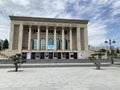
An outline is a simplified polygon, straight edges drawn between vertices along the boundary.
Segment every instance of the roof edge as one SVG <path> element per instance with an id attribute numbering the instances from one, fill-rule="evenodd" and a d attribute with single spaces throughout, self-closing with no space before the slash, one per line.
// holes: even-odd
<path id="1" fill-rule="evenodd" d="M 9 16 L 10 18 L 10 20 L 23 21 L 37 21 L 50 22 L 59 22 L 72 23 L 76 23 L 80 24 L 78 23 L 83 24 L 88 24 L 89 20 L 83 20 L 73 19 L 69 19 L 55 18 L 48 18 L 40 17 L 36 17 L 22 16 Z"/>

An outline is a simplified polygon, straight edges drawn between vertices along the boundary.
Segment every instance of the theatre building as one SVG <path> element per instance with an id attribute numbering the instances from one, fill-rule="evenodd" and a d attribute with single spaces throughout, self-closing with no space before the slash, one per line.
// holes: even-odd
<path id="1" fill-rule="evenodd" d="M 69 19 L 65 19 L 47 18 L 31 17 L 17 16 L 10 16 L 11 23 L 10 38 L 9 49 L 17 53 L 21 53 L 25 54 L 27 59 L 75 59 L 84 58 L 87 56 L 85 55 L 88 49 L 88 33 L 87 28 L 88 20 L 83 20 Z"/>

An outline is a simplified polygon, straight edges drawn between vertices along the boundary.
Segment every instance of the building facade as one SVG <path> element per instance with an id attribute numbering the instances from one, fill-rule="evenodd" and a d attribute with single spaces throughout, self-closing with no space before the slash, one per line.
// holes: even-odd
<path id="1" fill-rule="evenodd" d="M 3 46 L 4 40 L 1 40 L 0 38 L 0 50 L 4 49 L 3 48 Z"/>
<path id="2" fill-rule="evenodd" d="M 88 33 L 87 28 L 88 20 L 83 20 L 65 19 L 46 18 L 31 17 L 15 16 L 10 16 L 11 24 L 10 36 L 10 40 L 9 49 L 13 51 L 25 54 L 28 59 L 78 59 L 82 57 L 84 58 L 85 56 L 85 52 L 87 52 L 88 48 Z"/>

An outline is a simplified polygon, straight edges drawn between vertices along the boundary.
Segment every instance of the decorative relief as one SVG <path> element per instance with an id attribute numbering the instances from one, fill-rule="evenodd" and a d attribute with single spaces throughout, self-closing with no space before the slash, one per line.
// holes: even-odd
<path id="1" fill-rule="evenodd" d="M 23 25 L 34 25 L 47 26 L 55 26 L 68 27 L 75 27 L 79 26 L 79 24 L 75 24 L 67 23 L 57 23 L 45 22 L 35 22 L 27 21 L 22 22 L 25 24 Z"/>

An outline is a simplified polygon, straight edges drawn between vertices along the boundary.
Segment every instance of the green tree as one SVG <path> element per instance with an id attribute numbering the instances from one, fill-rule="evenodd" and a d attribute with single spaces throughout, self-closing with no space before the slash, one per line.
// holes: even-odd
<path id="1" fill-rule="evenodd" d="M 104 53 L 106 52 L 106 49 L 102 49 L 98 50 L 99 52 Z"/>
<path id="2" fill-rule="evenodd" d="M 3 43 L 3 49 L 8 49 L 9 44 L 7 39 L 5 39 Z"/>
<path id="3" fill-rule="evenodd" d="M 120 53 L 119 47 L 118 49 L 117 47 L 116 53 Z"/>
<path id="4" fill-rule="evenodd" d="M 100 70 L 100 64 L 101 66 L 100 61 L 101 58 L 102 60 L 102 56 L 106 54 L 105 53 L 106 51 L 102 49 L 99 50 L 94 52 L 94 54 L 91 54 L 91 56 L 89 58 L 94 64 L 95 65 L 97 70 Z"/>
<path id="5" fill-rule="evenodd" d="M 0 46 L 0 50 L 2 50 L 1 44 Z"/>
<path id="6" fill-rule="evenodd" d="M 19 67 L 20 67 L 20 65 L 26 62 L 24 56 L 21 54 L 17 54 L 10 57 L 10 59 L 13 60 L 13 63 L 15 67 L 15 71 L 17 72 Z"/>

